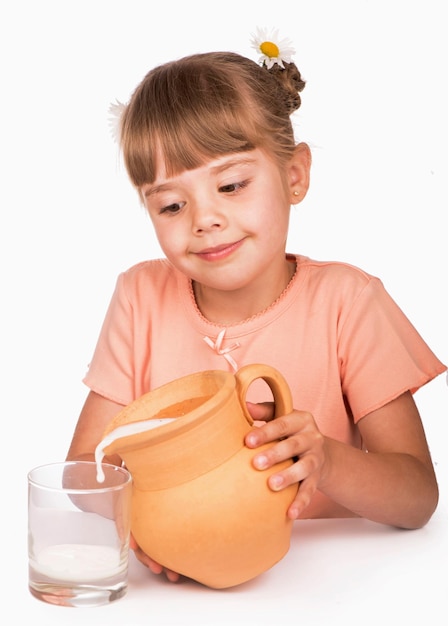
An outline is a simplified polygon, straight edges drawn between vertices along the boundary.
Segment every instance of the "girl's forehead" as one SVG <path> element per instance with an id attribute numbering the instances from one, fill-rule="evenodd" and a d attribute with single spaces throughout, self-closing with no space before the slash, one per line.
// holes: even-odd
<path id="1" fill-rule="evenodd" d="M 177 178 L 186 172 L 193 172 L 213 174 L 217 174 L 233 168 L 247 166 L 259 163 L 262 158 L 261 152 L 258 148 L 248 151 L 231 153 L 214 157 L 204 157 L 203 163 L 197 167 L 189 170 L 185 169 L 175 173 L 171 173 L 167 167 L 166 161 L 163 156 L 159 153 L 156 162 L 157 166 L 156 170 L 155 185 Z"/>

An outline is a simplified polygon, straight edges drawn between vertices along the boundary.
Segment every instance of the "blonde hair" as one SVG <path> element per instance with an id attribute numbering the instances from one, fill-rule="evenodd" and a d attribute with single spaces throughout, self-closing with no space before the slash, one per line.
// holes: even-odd
<path id="1" fill-rule="evenodd" d="M 294 151 L 295 141 L 290 116 L 301 104 L 299 93 L 305 84 L 295 63 L 285 64 L 285 70 L 275 66 L 269 70 L 238 54 L 226 52 L 214 52 L 194 55 L 156 67 L 147 74 L 136 89 L 123 113 L 120 132 L 122 152 L 128 175 L 136 188 L 155 181 L 159 159 L 163 158 L 168 176 L 201 166 L 208 160 L 226 154 L 261 148 L 267 151 L 281 164 L 286 162 Z"/>

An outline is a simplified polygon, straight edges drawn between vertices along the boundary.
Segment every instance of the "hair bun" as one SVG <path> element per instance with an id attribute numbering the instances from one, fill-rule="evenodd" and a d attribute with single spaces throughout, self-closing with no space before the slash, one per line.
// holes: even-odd
<path id="1" fill-rule="evenodd" d="M 302 78 L 301 74 L 294 62 L 284 62 L 284 69 L 277 64 L 275 64 L 267 71 L 277 79 L 283 88 L 285 104 L 290 114 L 297 110 L 301 105 L 301 100 L 300 93 L 304 88 L 306 83 Z"/>

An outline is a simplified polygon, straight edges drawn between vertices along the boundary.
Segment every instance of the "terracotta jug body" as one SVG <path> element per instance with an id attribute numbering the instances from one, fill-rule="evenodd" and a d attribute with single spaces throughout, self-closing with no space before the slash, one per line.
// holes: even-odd
<path id="1" fill-rule="evenodd" d="M 258 471 L 252 466 L 252 457 L 266 446 L 253 450 L 244 446 L 244 437 L 254 423 L 247 410 L 245 398 L 249 385 L 258 378 L 264 379 L 272 391 L 276 417 L 292 411 L 291 392 L 280 373 L 268 366 L 255 364 L 243 367 L 235 375 L 217 370 L 200 372 L 175 380 L 144 395 L 123 409 L 113 420 L 105 433 L 110 441 L 115 428 L 140 421 L 173 417 L 177 418 L 149 431 L 120 437 L 103 448 L 106 454 L 119 454 L 133 477 L 132 532 L 139 546 L 154 560 L 168 568 L 213 588 L 224 588 L 239 584 L 255 577 L 277 563 L 289 551 L 292 522 L 287 517 L 286 512 L 297 491 L 297 484 L 275 493 L 267 485 L 268 475 L 293 463 L 289 461 L 276 465 L 272 470 Z"/>

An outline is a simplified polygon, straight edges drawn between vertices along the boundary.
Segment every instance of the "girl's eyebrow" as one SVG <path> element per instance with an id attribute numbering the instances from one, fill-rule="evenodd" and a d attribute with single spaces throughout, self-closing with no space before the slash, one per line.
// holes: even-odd
<path id="1" fill-rule="evenodd" d="M 236 166 L 245 165 L 249 165 L 254 163 L 256 159 L 247 157 L 238 157 L 223 162 L 213 166 L 210 169 L 211 173 L 218 174 L 223 172 Z M 147 198 L 151 196 L 164 191 L 168 191 L 174 188 L 176 186 L 170 181 L 152 186 L 147 189 L 143 192 L 144 197 Z"/>
<path id="2" fill-rule="evenodd" d="M 230 169 L 235 166 L 253 164 L 256 160 L 255 158 L 245 157 L 239 157 L 220 163 L 215 166 L 211 167 L 211 171 L 214 173 L 219 173 L 228 169 Z"/>
<path id="3" fill-rule="evenodd" d="M 169 190 L 174 188 L 174 187 L 173 183 L 169 182 L 165 183 L 164 183 L 150 187 L 143 192 L 144 197 L 147 198 L 153 195 L 163 191 L 169 191 Z"/>

